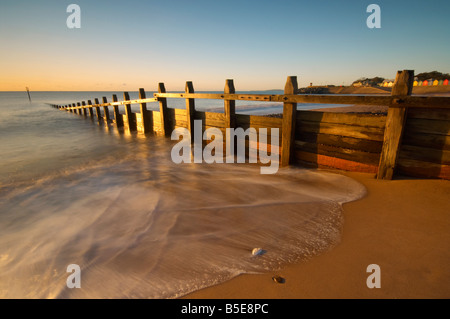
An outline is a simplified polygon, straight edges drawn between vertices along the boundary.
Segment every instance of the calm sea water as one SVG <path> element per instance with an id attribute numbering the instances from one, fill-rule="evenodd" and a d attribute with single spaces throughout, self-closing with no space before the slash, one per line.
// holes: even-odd
<path id="1" fill-rule="evenodd" d="M 174 298 L 204 287 L 222 282 L 240 274 L 270 271 L 289 263 L 313 257 L 338 243 L 343 222 L 341 204 L 362 197 L 365 191 L 362 185 L 344 176 L 297 168 L 286 168 L 273 175 L 260 175 L 258 167 L 246 164 L 174 164 L 169 157 L 174 142 L 162 137 L 124 134 L 98 125 L 88 119 L 52 108 L 44 103 L 66 104 L 110 95 L 114 92 L 32 92 L 32 104 L 24 92 L 0 92 L 0 298 Z M 264 108 L 257 104 L 239 102 L 237 111 L 254 114 L 275 113 L 282 108 L 277 103 Z M 70 289 L 66 287 L 67 267 L 72 263 L 81 267 L 81 289 Z M 221 111 L 223 101 L 197 101 L 197 109 Z M 169 106 L 184 108 L 184 100 L 169 100 Z M 252 256 L 251 251 L 258 246 L 266 252 L 260 256 Z"/>

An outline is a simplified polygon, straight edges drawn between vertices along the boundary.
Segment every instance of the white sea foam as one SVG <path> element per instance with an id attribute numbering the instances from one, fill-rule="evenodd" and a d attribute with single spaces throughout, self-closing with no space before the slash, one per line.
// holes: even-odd
<path id="1" fill-rule="evenodd" d="M 172 298 L 228 279 L 239 274 L 260 272 L 276 269 L 287 263 L 309 258 L 326 250 L 339 242 L 342 223 L 342 203 L 364 196 L 364 188 L 355 181 L 340 175 L 295 168 L 283 169 L 273 176 L 260 175 L 258 167 L 246 165 L 208 164 L 177 165 L 163 160 L 165 156 L 151 156 L 147 158 L 132 157 L 127 161 L 54 177 L 41 183 L 8 193 L 2 197 L 0 224 L 0 297 L 63 298 L 116 298 L 129 297 L 152 298 Z M 82 289 L 68 289 L 64 283 L 67 277 L 66 268 L 69 264 L 79 264 L 82 272 Z M 255 247 L 264 247 L 265 254 L 252 259 L 251 251 Z"/>
<path id="2" fill-rule="evenodd" d="M 275 175 L 260 175 L 258 166 L 246 164 L 174 164 L 169 157 L 173 141 L 157 137 L 142 138 L 116 134 L 75 115 L 57 111 L 41 104 L 20 104 L 22 97 L 15 93 L 2 93 L 2 117 L 0 121 L 0 143 L 2 150 L 0 161 L 0 298 L 174 298 L 204 287 L 218 283 L 243 273 L 257 273 L 279 268 L 288 263 L 309 259 L 339 243 L 343 219 L 341 204 L 365 196 L 363 186 L 349 178 L 340 175 L 296 168 L 280 169 Z M 66 288 L 67 267 L 70 263 L 81 266 L 81 289 Z M 42 93 L 40 99 L 63 98 L 67 93 Z M 84 92 L 67 97 L 66 103 L 92 96 Z M 262 247 L 264 254 L 254 256 L 250 253 L 256 247 Z M 33 102 L 39 98 L 39 94 L 32 94 Z"/>

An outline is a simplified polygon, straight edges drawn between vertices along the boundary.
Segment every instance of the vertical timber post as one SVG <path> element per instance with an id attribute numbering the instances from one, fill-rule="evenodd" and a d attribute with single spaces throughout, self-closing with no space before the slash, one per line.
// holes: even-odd
<path id="1" fill-rule="evenodd" d="M 81 103 L 79 102 L 77 102 L 77 111 L 78 115 L 81 115 L 82 113 L 81 107 Z"/>
<path id="2" fill-rule="evenodd" d="M 186 100 L 186 115 L 187 127 L 190 133 L 191 137 L 191 142 L 195 141 L 194 140 L 194 129 L 195 109 L 195 99 L 189 98 L 187 99 Z M 195 93 L 194 91 L 193 82 L 189 81 L 187 81 L 185 87 L 185 93 Z"/>
<path id="3" fill-rule="evenodd" d="M 87 112 L 86 105 L 85 101 L 82 101 L 81 104 L 83 108 L 83 114 L 86 118 L 87 115 Z"/>
<path id="4" fill-rule="evenodd" d="M 95 98 L 96 112 L 97 120 L 99 124 L 102 120 L 100 111 L 100 107 L 98 105 L 100 104 L 98 98 Z"/>
<path id="5" fill-rule="evenodd" d="M 167 99 L 165 98 L 158 98 L 159 103 L 160 107 L 161 125 L 161 129 L 162 135 L 166 136 L 170 133 L 168 129 L 168 125 L 167 106 Z M 158 83 L 158 93 L 166 93 L 166 91 L 164 83 Z"/>
<path id="6" fill-rule="evenodd" d="M 124 125 L 123 121 L 123 117 L 120 113 L 119 111 L 119 107 L 118 105 L 114 105 L 114 118 L 116 123 L 116 127 L 118 128 L 122 128 Z M 113 94 L 112 97 L 112 101 L 114 102 L 118 102 L 118 99 L 116 94 Z"/>
<path id="7" fill-rule="evenodd" d="M 104 120 L 106 124 L 108 124 L 110 120 L 109 115 L 109 110 L 108 106 L 103 106 L 104 112 Z M 102 103 L 104 104 L 108 103 L 107 99 L 106 97 L 102 97 Z"/>
<path id="8" fill-rule="evenodd" d="M 225 123 L 225 127 L 230 128 L 235 128 L 235 100 L 229 100 L 225 99 L 224 102 Z M 234 81 L 231 79 L 227 79 L 225 83 L 224 93 L 227 94 L 235 94 L 235 92 Z"/>
<path id="9" fill-rule="evenodd" d="M 92 104 L 91 100 L 89 100 L 87 101 L 88 105 L 88 108 L 90 117 L 93 118 L 94 116 L 92 105 Z"/>
<path id="10" fill-rule="evenodd" d="M 294 147 L 295 130 L 296 118 L 296 111 L 297 103 L 287 103 L 285 102 L 283 106 L 282 138 L 281 166 L 288 166 L 292 162 Z M 288 95 L 292 95 L 297 94 L 298 90 L 297 76 L 289 76 L 286 83 L 285 87 L 284 94 Z"/>
<path id="11" fill-rule="evenodd" d="M 397 163 L 397 159 L 401 144 L 405 124 L 407 115 L 407 108 L 403 107 L 394 107 L 390 106 L 388 110 L 384 135 L 384 139 L 380 159 L 378 171 L 377 175 L 377 179 L 391 180 L 395 173 Z M 399 72 L 398 70 L 391 95 L 399 100 L 412 94 L 412 91 L 414 79 L 414 70 L 404 70 Z"/>
<path id="12" fill-rule="evenodd" d="M 147 112 L 147 107 L 146 103 L 140 103 L 140 111 L 142 118 L 142 122 L 143 130 L 144 134 L 151 132 L 152 130 L 150 123 L 152 123 L 149 112 Z M 146 94 L 144 88 L 139 88 L 139 99 L 144 99 L 146 98 Z"/>
<path id="13" fill-rule="evenodd" d="M 125 112 L 128 123 L 128 129 L 130 133 L 134 131 L 136 131 L 136 123 L 134 122 L 133 115 L 131 109 L 131 104 L 125 104 Z M 128 92 L 124 92 L 124 101 L 129 101 L 130 99 L 129 93 Z"/>

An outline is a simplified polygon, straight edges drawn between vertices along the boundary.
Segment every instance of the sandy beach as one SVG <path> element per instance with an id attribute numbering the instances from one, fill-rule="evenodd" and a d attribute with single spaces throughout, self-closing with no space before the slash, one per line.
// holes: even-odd
<path id="1" fill-rule="evenodd" d="M 333 170 L 325 170 L 333 173 L 346 175 L 362 183 L 367 188 L 367 196 L 362 199 L 343 205 L 345 219 L 341 243 L 327 252 L 302 263 L 288 265 L 277 272 L 253 275 L 242 275 L 220 285 L 201 290 L 184 297 L 187 298 L 284 298 L 288 299 L 305 298 L 450 298 L 450 199 L 450 181 L 443 180 L 417 179 L 398 176 L 394 181 L 378 181 L 373 174 L 356 173 Z M 380 113 L 387 112 L 387 106 L 361 106 L 363 105 L 315 110 L 333 112 Z M 381 289 L 369 289 L 365 283 L 369 274 L 366 267 L 371 264 L 378 264 L 381 270 Z M 275 274 L 285 278 L 285 284 L 277 284 L 271 279 Z"/>
<path id="2" fill-rule="evenodd" d="M 279 271 L 254 275 L 242 275 L 220 285 L 204 289 L 188 295 L 184 298 L 285 298 L 289 299 L 304 298 L 450 298 L 450 271 L 448 267 L 450 263 L 450 202 L 448 196 L 450 192 L 450 182 L 442 180 L 425 180 L 398 178 L 392 181 L 377 181 L 372 174 L 342 172 L 329 170 L 338 174 L 344 174 L 362 183 L 367 189 L 368 193 L 365 198 L 344 205 L 344 225 L 341 243 L 329 251 L 302 263 L 289 265 Z M 369 274 L 366 270 L 369 264 L 378 264 L 381 270 L 381 288 L 369 289 L 365 283 Z M 271 279 L 275 275 L 279 275 L 286 279 L 284 284 L 277 284 Z"/>

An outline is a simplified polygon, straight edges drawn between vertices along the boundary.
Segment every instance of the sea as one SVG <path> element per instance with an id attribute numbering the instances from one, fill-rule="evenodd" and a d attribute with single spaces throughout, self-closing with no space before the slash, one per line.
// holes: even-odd
<path id="1" fill-rule="evenodd" d="M 122 97 L 120 92 L 31 92 L 31 103 L 26 92 L 0 92 L 0 298 L 178 298 L 194 291 L 226 281 L 241 274 L 263 273 L 278 270 L 290 263 L 309 260 L 339 244 L 344 222 L 342 204 L 362 198 L 367 193 L 363 186 L 349 177 L 320 170 L 297 167 L 280 168 L 276 174 L 262 176 L 256 164 L 174 164 L 170 155 L 175 141 L 159 136 L 120 132 L 114 128 L 98 124 L 91 119 L 53 108 L 48 104 L 68 104 L 106 96 L 109 100 L 114 93 Z M 237 113 L 264 115 L 282 113 L 282 105 L 277 103 L 261 105 L 256 102 L 237 101 Z M 223 112 L 223 100 L 196 100 L 196 109 Z M 168 99 L 168 107 L 185 108 L 185 100 Z M 319 106 L 298 104 L 300 110 Z M 150 103 L 148 109 L 158 109 L 158 104 Z M 138 92 L 129 92 L 132 99 L 138 97 Z M 76 280 L 81 288 L 72 287 Z M 251 254 L 258 247 L 258 255 Z M 73 272 L 73 264 L 80 268 Z"/>

